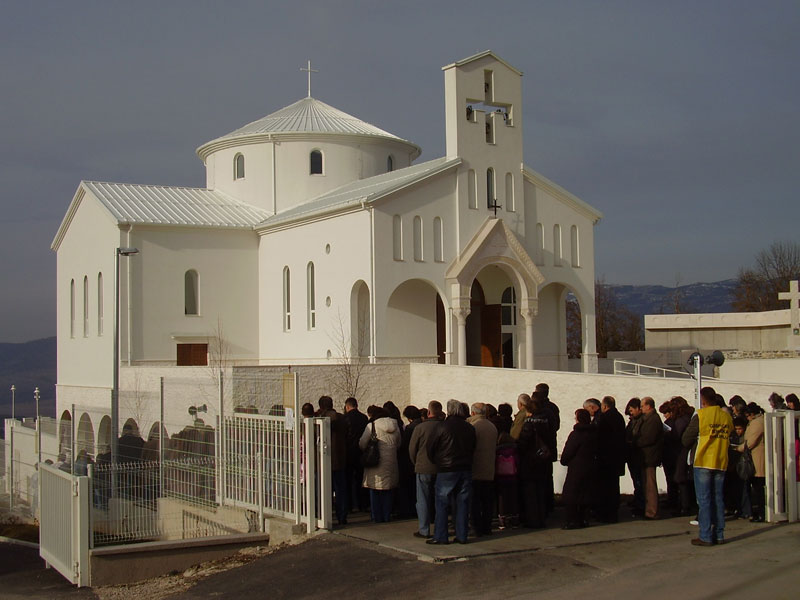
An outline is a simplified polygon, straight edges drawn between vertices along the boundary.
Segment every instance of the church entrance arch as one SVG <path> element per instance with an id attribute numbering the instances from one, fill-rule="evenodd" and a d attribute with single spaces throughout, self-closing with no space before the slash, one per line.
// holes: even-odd
<path id="1" fill-rule="evenodd" d="M 446 310 L 439 291 L 429 282 L 421 279 L 410 279 L 397 286 L 390 296 L 386 308 L 386 340 L 382 345 L 386 350 L 382 353 L 388 356 L 425 360 L 442 364 L 446 362 Z"/>
<path id="2" fill-rule="evenodd" d="M 517 307 L 517 293 L 513 279 L 501 265 L 491 265 L 482 269 L 472 282 L 470 296 L 470 313 L 466 321 L 467 365 L 514 368 L 519 366 L 520 353 L 519 342 L 523 337 L 517 333 L 517 324 L 520 320 Z"/>
<path id="3" fill-rule="evenodd" d="M 92 421 L 88 413 L 84 412 L 80 418 L 77 429 L 76 452 L 76 456 L 82 449 L 88 454 L 94 454 L 95 450 L 94 443 L 94 431 Z"/>

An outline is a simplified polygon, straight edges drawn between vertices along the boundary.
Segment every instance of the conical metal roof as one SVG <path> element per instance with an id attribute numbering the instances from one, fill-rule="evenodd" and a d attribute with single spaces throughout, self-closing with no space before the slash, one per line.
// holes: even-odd
<path id="1" fill-rule="evenodd" d="M 388 138 L 404 142 L 407 141 L 361 120 L 312 97 L 307 97 L 212 141 L 214 142 L 254 135 L 274 133 L 306 133 L 367 135 Z"/>

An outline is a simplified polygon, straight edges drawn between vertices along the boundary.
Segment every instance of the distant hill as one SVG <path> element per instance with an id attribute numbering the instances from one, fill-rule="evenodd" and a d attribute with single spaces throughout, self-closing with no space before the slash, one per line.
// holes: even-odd
<path id="1" fill-rule="evenodd" d="M 676 287 L 670 287 L 655 285 L 609 285 L 615 294 L 619 302 L 637 314 L 669 314 L 674 312 L 674 296 L 677 292 L 684 313 L 706 313 L 731 312 L 732 293 L 736 286 L 736 278 L 717 282 L 707 283 L 698 283 Z"/>
<path id="2" fill-rule="evenodd" d="M 40 391 L 40 414 L 47 416 L 55 416 L 55 386 L 57 378 L 57 359 L 56 336 L 23 343 L 0 343 L 0 415 L 11 417 L 11 389 L 12 384 L 16 387 L 15 400 L 15 411 L 17 416 L 35 416 L 34 388 L 38 387 Z"/>

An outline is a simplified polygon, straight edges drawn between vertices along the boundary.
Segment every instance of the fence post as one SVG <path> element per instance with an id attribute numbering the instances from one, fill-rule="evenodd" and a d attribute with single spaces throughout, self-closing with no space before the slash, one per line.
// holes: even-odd
<path id="1" fill-rule="evenodd" d="M 216 500 L 221 506 L 224 502 L 225 493 L 224 468 L 222 459 L 223 455 L 225 422 L 224 415 L 224 375 L 221 367 L 218 374 L 219 387 L 218 394 L 219 408 L 218 406 L 217 424 L 215 444 L 216 472 L 216 492 L 217 496 Z"/>
<path id="2" fill-rule="evenodd" d="M 74 475 L 75 454 L 76 436 L 75 430 L 76 418 L 76 406 L 74 403 L 71 405 L 72 411 L 72 418 L 70 423 L 71 429 L 70 433 L 71 435 L 71 460 L 70 473 Z"/>
<path id="3" fill-rule="evenodd" d="M 258 504 L 259 508 L 258 512 L 259 518 L 259 527 L 262 534 L 265 530 L 264 508 L 265 502 L 264 477 L 264 466 L 263 455 L 260 451 L 256 456 L 257 479 L 258 491 Z"/>
<path id="4" fill-rule="evenodd" d="M 9 473 L 9 479 L 10 483 L 9 488 L 9 508 L 13 508 L 14 504 L 14 425 L 15 421 L 12 417 L 10 421 L 10 430 L 9 434 L 10 450 Z M 6 423 L 8 423 L 7 419 Z"/>
<path id="5" fill-rule="evenodd" d="M 315 439 L 316 429 L 313 418 L 304 418 L 305 429 L 304 460 L 304 471 L 306 490 L 306 513 L 307 533 L 312 533 L 316 528 L 316 515 L 317 511 L 316 498 L 316 458 Z"/>
<path id="6" fill-rule="evenodd" d="M 319 495 L 320 501 L 320 518 L 322 522 L 322 528 L 330 530 L 332 527 L 332 500 L 333 496 L 331 462 L 331 445 L 330 441 L 331 431 L 329 418 L 323 418 L 321 419 L 315 419 L 320 425 L 319 463 L 320 491 Z"/>
<path id="7" fill-rule="evenodd" d="M 794 451 L 795 437 L 797 429 L 797 417 L 795 412 L 787 412 L 784 424 L 784 445 L 785 449 L 784 453 L 786 465 L 785 473 L 786 481 L 786 486 L 785 503 L 788 522 L 796 522 L 800 517 L 798 514 L 798 487 L 800 484 L 797 480 L 797 465 Z"/>
<path id="8" fill-rule="evenodd" d="M 164 456 L 163 433 L 165 429 L 164 422 L 165 405 L 164 382 L 164 378 L 163 375 L 160 379 L 160 402 L 159 441 L 159 494 L 164 494 L 164 475 L 163 471 L 164 465 Z"/>
<path id="9" fill-rule="evenodd" d="M 73 569 L 78 587 L 89 586 L 90 580 L 89 543 L 88 526 L 91 503 L 88 499 L 89 493 L 89 477 L 73 477 L 72 482 L 75 490 L 72 497 L 73 518 L 72 525 Z"/>
<path id="10" fill-rule="evenodd" d="M 294 371 L 294 399 L 293 416 L 294 422 L 293 441 L 293 477 L 294 491 L 293 496 L 294 502 L 295 524 L 301 523 L 301 492 L 302 488 L 300 479 L 300 456 L 301 433 L 300 428 L 302 423 L 299 406 L 299 381 L 297 373 Z"/>

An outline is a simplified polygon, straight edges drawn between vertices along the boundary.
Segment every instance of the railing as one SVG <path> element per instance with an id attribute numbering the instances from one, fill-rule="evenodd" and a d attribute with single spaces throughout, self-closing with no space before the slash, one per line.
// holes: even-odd
<path id="1" fill-rule="evenodd" d="M 614 359 L 614 375 L 625 375 L 641 377 L 655 377 L 692 378 L 691 374 L 686 372 L 641 364 L 622 360 Z M 704 379 L 713 379 L 713 378 L 704 376 Z"/>

